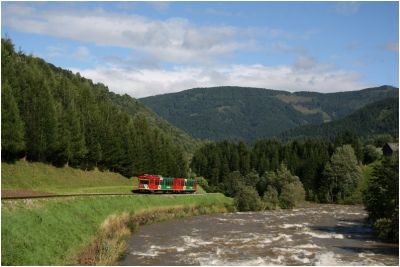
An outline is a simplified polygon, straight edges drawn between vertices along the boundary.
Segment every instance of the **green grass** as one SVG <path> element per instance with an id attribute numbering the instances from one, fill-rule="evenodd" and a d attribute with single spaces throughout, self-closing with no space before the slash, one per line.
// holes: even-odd
<path id="1" fill-rule="evenodd" d="M 58 168 L 44 163 L 23 161 L 21 160 L 13 164 L 9 163 L 1 163 L 1 185 L 3 190 L 30 190 L 42 192 L 57 193 L 65 194 L 68 193 L 132 193 L 132 189 L 137 189 L 139 180 L 135 177 L 129 179 L 117 173 L 105 171 L 103 172 L 98 170 L 86 171 L 69 167 Z M 200 186 L 197 186 L 197 194 L 207 193 Z"/>
<path id="2" fill-rule="evenodd" d="M 211 210 L 233 205 L 232 199 L 226 197 L 221 194 L 193 195 L 135 195 L 129 196 L 66 197 L 53 199 L 2 201 L 2 218 L 1 222 L 2 230 L 2 265 L 55 265 L 76 264 L 76 258 L 80 251 L 92 243 L 98 233 L 100 226 L 108 216 L 127 212 L 135 214 L 145 212 L 151 212 L 158 208 L 175 208 L 191 206 L 200 207 L 212 207 Z M 25 161 L 19 161 L 13 164 L 1 163 L 1 182 L 3 190 L 29 190 L 53 193 L 131 193 L 131 190 L 137 188 L 137 178 L 128 179 L 116 173 L 96 171 L 85 171 L 68 167 L 59 168 L 42 163 L 33 163 Z M 204 190 L 199 186 L 196 194 L 205 194 Z"/>
<path id="3" fill-rule="evenodd" d="M 1 239 L 2 243 L 2 265 L 57 265 L 74 264 L 77 253 L 92 242 L 102 222 L 112 214 L 119 214 L 123 212 L 132 212 L 137 213 L 163 207 L 196 206 L 202 207 L 209 206 L 217 207 L 232 206 L 232 200 L 220 194 L 209 194 L 205 195 L 142 195 L 120 196 L 84 197 L 69 197 L 53 199 L 2 201 Z"/>
<path id="4" fill-rule="evenodd" d="M 129 179 L 119 174 L 106 171 L 102 172 L 98 170 L 86 171 L 69 167 L 58 168 L 47 164 L 35 162 L 35 163 L 24 161 L 18 161 L 14 164 L 6 163 L 1 163 L 1 181 L 2 189 L 11 190 L 30 190 L 55 193 L 87 193 L 91 192 L 98 193 L 106 192 L 115 193 L 129 193 L 132 189 L 137 188 L 137 179 L 133 178 Z"/>

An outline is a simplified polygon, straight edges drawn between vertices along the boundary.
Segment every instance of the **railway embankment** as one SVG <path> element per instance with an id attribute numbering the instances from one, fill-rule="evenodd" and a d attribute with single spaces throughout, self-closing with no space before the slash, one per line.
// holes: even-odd
<path id="1" fill-rule="evenodd" d="M 137 188 L 137 178 L 132 178 L 129 179 L 117 173 L 106 171 L 101 171 L 97 169 L 87 171 L 69 167 L 56 167 L 51 165 L 38 162 L 30 162 L 22 160 L 13 163 L 6 163 L 2 162 L 1 167 L 1 174 L 2 196 L 28 196 L 81 193 L 131 193 L 131 190 Z"/>
<path id="2" fill-rule="evenodd" d="M 137 179 L 128 179 L 112 172 L 90 171 L 84 171 L 66 167 L 58 168 L 41 163 L 32 163 L 20 161 L 13 164 L 2 163 L 2 196 L 7 192 L 21 197 L 30 196 L 35 196 L 40 198 L 32 198 L 9 200 L 2 200 L 1 212 L 2 216 L 1 225 L 2 257 L 1 261 L 2 265 L 106 265 L 115 264 L 120 256 L 125 252 L 126 239 L 138 226 L 164 220 L 220 212 L 225 212 L 233 209 L 233 200 L 221 194 L 181 194 L 177 195 L 161 194 L 133 194 L 131 190 L 137 187 Z M 104 193 L 113 195 L 89 195 L 94 193 L 99 194 Z M 59 196 L 64 194 L 69 194 L 69 196 Z"/>

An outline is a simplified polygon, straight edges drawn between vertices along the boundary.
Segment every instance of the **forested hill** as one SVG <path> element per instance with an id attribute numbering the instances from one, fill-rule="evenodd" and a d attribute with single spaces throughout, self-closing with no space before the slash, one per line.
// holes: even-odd
<path id="1" fill-rule="evenodd" d="M 62 166 L 66 164 L 86 169 L 96 166 L 102 169 L 108 169 L 129 176 L 146 172 L 180 176 L 185 175 L 188 163 L 182 143 L 187 150 L 192 149 L 198 145 L 188 135 L 164 121 L 138 101 L 128 96 L 121 96 L 111 93 L 104 84 L 95 84 L 91 81 L 69 71 L 58 68 L 38 58 L 15 51 L 10 39 L 1 39 L 2 93 L 2 160 L 12 160 L 24 156 L 29 160 L 47 162 Z"/>
<path id="2" fill-rule="evenodd" d="M 147 97 L 139 100 L 165 119 L 193 136 L 198 138 L 218 140 L 227 139 L 243 139 L 247 141 L 253 141 L 259 138 L 276 136 L 284 131 L 302 125 L 322 123 L 342 118 L 367 104 L 389 97 L 398 97 L 398 89 L 390 86 L 382 86 L 358 91 L 323 94 L 312 92 L 299 92 L 293 93 L 282 91 L 254 88 L 230 87 L 196 88 L 176 93 Z"/>
<path id="3" fill-rule="evenodd" d="M 355 133 L 360 137 L 370 137 L 381 134 L 391 134 L 397 136 L 399 129 L 399 97 L 393 97 L 369 104 L 344 118 L 331 122 L 318 125 L 313 125 L 301 126 L 297 128 L 289 130 L 281 134 L 280 137 L 287 140 L 299 138 L 318 138 L 326 140 L 333 140 L 335 136 L 342 132 L 347 131 Z"/>
<path id="4" fill-rule="evenodd" d="M 201 140 L 196 139 L 192 137 L 182 130 L 173 125 L 161 117 L 156 113 L 150 109 L 146 107 L 143 103 L 134 98 L 133 98 L 126 94 L 122 95 L 116 94 L 112 92 L 109 92 L 109 96 L 114 105 L 119 107 L 131 115 L 136 116 L 140 115 L 145 116 L 149 124 L 168 135 L 175 144 L 182 146 L 186 154 L 190 158 L 194 151 L 202 144 Z"/>

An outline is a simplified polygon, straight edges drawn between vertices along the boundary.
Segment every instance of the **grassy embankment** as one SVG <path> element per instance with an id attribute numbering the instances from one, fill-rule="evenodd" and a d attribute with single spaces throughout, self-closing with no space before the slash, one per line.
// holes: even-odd
<path id="1" fill-rule="evenodd" d="M 133 194 L 129 196 L 109 196 L 69 197 L 53 199 L 45 199 L 2 201 L 2 265 L 54 265 L 77 264 L 114 264 L 125 249 L 125 239 L 139 225 L 167 219 L 217 212 L 222 212 L 232 209 L 233 200 L 220 194 L 188 195 L 149 195 Z M 129 192 L 132 188 L 132 181 L 115 173 L 95 171 L 87 172 L 70 168 L 58 168 L 40 163 L 17 162 L 16 164 L 2 164 L 2 189 L 25 190 L 34 190 L 42 192 L 67 193 L 74 192 Z"/>
<path id="2" fill-rule="evenodd" d="M 29 190 L 52 193 L 130 193 L 132 189 L 137 189 L 137 179 L 133 178 L 129 179 L 119 174 L 106 171 L 102 172 L 98 170 L 86 171 L 69 167 L 58 168 L 44 163 L 33 163 L 25 161 L 18 161 L 14 164 L 6 163 L 1 163 L 1 180 L 2 190 Z"/>
<path id="3" fill-rule="evenodd" d="M 120 174 L 106 171 L 104 172 L 98 170 L 86 171 L 69 167 L 58 168 L 47 164 L 37 162 L 33 163 L 25 161 L 18 161 L 14 164 L 6 163 L 2 163 L 1 168 L 1 180 L 2 190 L 27 190 L 41 192 L 64 194 L 69 193 L 131 193 L 132 189 L 137 189 L 138 181 L 136 177 L 128 179 Z M 198 187 L 197 193 L 206 193 L 201 187 Z"/>

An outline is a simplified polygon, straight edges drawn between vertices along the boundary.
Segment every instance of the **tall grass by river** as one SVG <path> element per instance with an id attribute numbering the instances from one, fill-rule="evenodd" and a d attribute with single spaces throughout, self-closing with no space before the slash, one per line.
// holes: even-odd
<path id="1" fill-rule="evenodd" d="M 81 251 L 94 242 L 100 226 L 109 216 L 125 213 L 134 214 L 147 213 L 163 208 L 190 209 L 194 207 L 212 207 L 216 210 L 228 206 L 232 206 L 232 199 L 226 197 L 221 194 L 208 194 L 204 195 L 144 195 L 89 197 L 74 197 L 54 199 L 21 200 L 15 201 L 3 201 L 2 206 L 2 265 L 55 265 L 76 264 L 77 257 Z"/>

